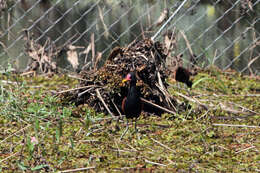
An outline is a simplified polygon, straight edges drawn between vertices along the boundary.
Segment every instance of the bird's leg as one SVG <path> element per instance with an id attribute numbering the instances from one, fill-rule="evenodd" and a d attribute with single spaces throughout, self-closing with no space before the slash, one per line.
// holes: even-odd
<path id="1" fill-rule="evenodd" d="M 122 139 L 128 130 L 129 126 L 128 125 L 128 118 L 127 120 L 127 126 L 125 130 L 121 136 L 120 139 L 121 141 Z"/>
<path id="2" fill-rule="evenodd" d="M 188 88 L 188 93 L 189 97 L 192 97 L 192 94 L 190 88 Z"/>
<path id="3" fill-rule="evenodd" d="M 136 126 L 137 126 L 137 118 L 135 118 L 135 132 L 138 140 L 140 140 L 140 135 L 138 135 L 138 130 Z"/>
<path id="4" fill-rule="evenodd" d="M 135 118 L 135 134 L 137 131 L 136 125 L 137 123 L 137 118 Z"/>
<path id="5" fill-rule="evenodd" d="M 134 132 L 131 133 L 133 134 L 138 132 L 137 129 L 137 118 L 134 118 L 133 122 L 134 126 Z"/>

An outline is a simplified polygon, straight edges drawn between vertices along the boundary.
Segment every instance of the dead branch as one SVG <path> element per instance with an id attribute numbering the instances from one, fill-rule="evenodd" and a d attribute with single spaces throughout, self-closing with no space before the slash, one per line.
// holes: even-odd
<path id="1" fill-rule="evenodd" d="M 97 96 L 103 104 L 108 112 L 109 112 L 110 115 L 115 118 L 114 114 L 112 113 L 103 99 L 99 91 L 99 89 L 94 90 L 96 91 L 97 95 Z"/>
<path id="2" fill-rule="evenodd" d="M 160 109 L 166 112 L 171 114 L 176 115 L 176 112 L 174 112 L 168 109 L 158 105 L 147 100 L 143 98 L 141 98 L 142 101 L 148 104 L 150 104 L 150 105 Z"/>
<path id="3" fill-rule="evenodd" d="M 235 127 L 248 128 L 260 128 L 260 126 L 254 126 L 244 125 L 240 125 L 226 124 L 211 124 L 214 126 L 220 126 L 231 127 Z"/>
<path id="4" fill-rule="evenodd" d="M 88 170 L 97 168 L 95 167 L 84 167 L 86 168 L 82 168 L 72 169 L 60 171 L 60 173 L 64 173 L 75 172 L 79 172 Z"/>
<path id="5" fill-rule="evenodd" d="M 84 89 L 89 88 L 96 87 L 96 85 L 90 85 L 88 86 L 84 86 L 76 88 L 66 90 L 58 92 L 56 93 L 59 94 L 60 94 L 73 91 Z"/>

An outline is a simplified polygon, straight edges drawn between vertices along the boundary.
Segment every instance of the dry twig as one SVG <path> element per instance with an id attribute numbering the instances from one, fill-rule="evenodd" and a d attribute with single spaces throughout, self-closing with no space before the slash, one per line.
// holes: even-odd
<path id="1" fill-rule="evenodd" d="M 115 115 L 112 113 L 103 99 L 99 91 L 99 89 L 94 90 L 96 91 L 97 96 L 103 104 L 106 109 L 110 115 L 114 118 L 115 118 Z"/>
<path id="2" fill-rule="evenodd" d="M 211 124 L 214 126 L 220 126 L 233 127 L 239 127 L 252 128 L 260 128 L 260 126 L 254 126 L 244 125 L 240 125 L 226 124 Z"/>
<path id="3" fill-rule="evenodd" d="M 150 105 L 160 109 L 166 112 L 171 114 L 176 115 L 176 112 L 174 112 L 168 109 L 158 105 L 147 100 L 143 98 L 141 98 L 142 101 L 148 104 L 150 104 Z"/>
<path id="4" fill-rule="evenodd" d="M 96 87 L 96 85 L 87 85 L 89 86 L 84 86 L 76 88 L 65 90 L 58 92 L 57 93 L 57 94 L 61 94 L 64 93 L 78 90 L 83 89 L 89 88 Z"/>
<path id="5" fill-rule="evenodd" d="M 156 140 L 152 138 L 149 139 L 151 139 L 158 144 L 167 149 L 175 153 L 177 152 L 175 151 L 169 147 Z"/>
<path id="6" fill-rule="evenodd" d="M 167 165 L 155 162 L 147 160 L 146 158 L 145 161 L 145 162 L 151 164 L 161 166 L 165 166 L 163 167 L 167 166 Z"/>
<path id="7" fill-rule="evenodd" d="M 237 155 L 239 153 L 242 152 L 249 150 L 253 148 L 255 148 L 255 146 L 251 146 L 251 147 L 246 148 L 236 152 Z"/>
<path id="8" fill-rule="evenodd" d="M 72 169 L 60 171 L 59 173 L 63 173 L 76 172 L 84 171 L 92 169 L 95 169 L 97 167 L 84 167 L 86 168 L 82 168 Z"/>

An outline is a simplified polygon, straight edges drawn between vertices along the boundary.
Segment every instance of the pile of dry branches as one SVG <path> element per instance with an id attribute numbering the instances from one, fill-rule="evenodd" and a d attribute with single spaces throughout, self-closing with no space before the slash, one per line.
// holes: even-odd
<path id="1" fill-rule="evenodd" d="M 125 48 L 117 47 L 113 49 L 103 67 L 97 70 L 82 71 L 80 74 L 81 82 L 78 90 L 73 90 L 71 99 L 69 99 L 77 104 L 87 104 L 98 112 L 108 113 L 112 115 L 120 115 L 122 111 L 121 108 L 121 103 L 123 99 L 127 94 L 127 86 L 122 83 L 122 79 L 131 71 L 135 71 L 138 79 L 137 85 L 141 92 L 142 101 L 144 102 L 144 111 L 159 115 L 164 112 L 173 113 L 174 115 L 176 103 L 175 99 L 168 93 L 166 79 L 169 76 L 170 72 L 165 65 L 167 54 L 165 46 L 159 42 L 154 42 L 149 39 L 145 39 L 140 41 L 135 41 Z"/>

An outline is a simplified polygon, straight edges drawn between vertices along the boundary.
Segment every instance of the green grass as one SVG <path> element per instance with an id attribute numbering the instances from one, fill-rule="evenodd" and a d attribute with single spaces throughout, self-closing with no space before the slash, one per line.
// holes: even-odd
<path id="1" fill-rule="evenodd" d="M 192 109 L 180 112 L 177 119 L 168 113 L 160 117 L 142 114 L 138 121 L 138 133 L 134 133 L 132 124 L 129 131 L 120 142 L 120 137 L 125 128 L 125 123 L 121 121 L 114 121 L 107 115 L 96 113 L 85 105 L 77 106 L 63 102 L 52 93 L 56 91 L 64 90 L 75 87 L 78 81 L 65 75 L 48 77 L 39 76 L 30 78 L 16 76 L 9 73 L 1 75 L 0 92 L 0 172 L 57 172 L 63 170 L 82 168 L 89 168 L 94 171 L 103 171 L 107 172 L 116 171 L 162 171 L 175 172 L 179 171 L 192 172 L 256 172 L 260 170 L 260 161 L 259 152 L 260 148 L 259 127 L 260 120 L 259 114 L 251 115 L 243 115 L 244 108 L 260 113 L 260 101 L 259 97 L 260 81 L 256 79 L 247 77 L 234 72 L 224 73 L 216 69 L 201 72 L 193 79 L 194 83 L 192 90 L 187 93 L 186 87 L 181 84 L 173 84 L 168 90 L 180 101 L 187 101 L 177 93 L 181 93 L 209 106 L 209 110 L 201 109 L 196 102 L 190 102 Z M 222 124 L 258 126 L 258 128 L 215 126 L 213 124 Z M 232 113 L 222 109 L 221 105 L 240 112 Z M 4 80 L 13 82 L 8 84 Z"/>

